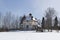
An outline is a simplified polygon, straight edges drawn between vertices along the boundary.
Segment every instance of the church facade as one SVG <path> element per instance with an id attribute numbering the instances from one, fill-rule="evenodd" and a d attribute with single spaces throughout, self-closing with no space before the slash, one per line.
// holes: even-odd
<path id="1" fill-rule="evenodd" d="M 23 29 L 24 30 L 35 30 L 36 28 L 37 26 L 38 28 L 38 22 L 35 18 L 31 17 L 31 15 L 27 16 L 26 17 L 26 18 L 21 25 L 21 26 Z"/>

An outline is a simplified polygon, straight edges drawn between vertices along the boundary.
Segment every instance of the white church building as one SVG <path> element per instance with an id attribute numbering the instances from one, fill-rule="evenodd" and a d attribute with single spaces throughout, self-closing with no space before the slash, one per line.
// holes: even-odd
<path id="1" fill-rule="evenodd" d="M 31 16 L 29 15 L 27 16 L 26 17 L 26 18 L 21 25 L 21 27 L 25 30 L 35 30 L 38 25 L 39 25 L 37 19 L 33 18 L 31 20 Z"/>

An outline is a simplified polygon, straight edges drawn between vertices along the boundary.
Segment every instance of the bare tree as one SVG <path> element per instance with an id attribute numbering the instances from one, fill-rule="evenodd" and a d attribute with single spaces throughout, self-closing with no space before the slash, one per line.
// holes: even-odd
<path id="1" fill-rule="evenodd" d="M 47 18 L 46 22 L 48 30 L 48 32 L 50 28 L 52 32 L 52 19 L 55 13 L 55 12 L 54 8 L 47 8 L 46 13 L 46 20 Z"/>
<path id="2" fill-rule="evenodd" d="M 2 22 L 3 17 L 1 16 L 3 16 L 1 12 L 0 13 L 0 31 L 3 31 L 1 30 L 2 28 L 3 23 L 2 25 L 3 20 Z"/>
<path id="3" fill-rule="evenodd" d="M 17 29 L 21 28 L 19 26 L 20 20 L 19 22 L 19 17 L 17 15 L 15 22 L 15 28 Z"/>
<path id="4" fill-rule="evenodd" d="M 0 11 L 0 28 L 2 25 L 2 13 Z"/>
<path id="5" fill-rule="evenodd" d="M 3 21 L 4 23 L 3 28 L 6 29 L 10 29 L 11 23 L 11 17 L 12 19 L 11 15 L 12 17 L 11 12 L 7 12 L 5 16 L 4 17 Z"/>

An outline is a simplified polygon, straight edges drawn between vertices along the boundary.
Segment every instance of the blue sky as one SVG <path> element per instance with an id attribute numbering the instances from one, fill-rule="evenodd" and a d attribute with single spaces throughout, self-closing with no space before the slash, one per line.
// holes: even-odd
<path id="1" fill-rule="evenodd" d="M 0 0 L 0 12 L 5 13 L 8 11 L 10 11 L 12 14 L 20 16 L 25 15 L 23 14 L 28 15 L 30 13 L 32 13 L 34 17 L 41 18 L 44 16 L 45 12 L 45 10 L 49 7 L 55 8 L 55 10 L 56 10 L 58 14 L 60 13 L 60 7 L 59 3 L 60 5 L 60 0 Z M 60 15 L 58 15 L 59 17 Z"/>

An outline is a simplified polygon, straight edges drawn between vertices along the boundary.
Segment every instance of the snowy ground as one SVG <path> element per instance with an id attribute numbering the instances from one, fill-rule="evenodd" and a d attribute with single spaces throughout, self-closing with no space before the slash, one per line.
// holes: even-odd
<path id="1" fill-rule="evenodd" d="M 41 32 L 29 31 L 21 31 L 17 32 L 0 32 L 0 40 L 60 40 L 60 32 L 55 32 L 57 31 L 51 32 Z"/>

